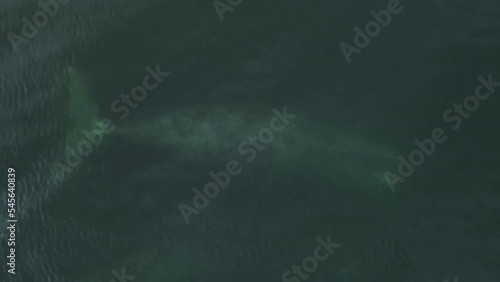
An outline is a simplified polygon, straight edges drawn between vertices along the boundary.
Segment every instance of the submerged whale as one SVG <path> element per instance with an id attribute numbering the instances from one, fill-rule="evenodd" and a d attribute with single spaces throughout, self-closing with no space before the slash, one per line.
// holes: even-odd
<path id="1" fill-rule="evenodd" d="M 0 281 L 73 281 L 84 282 L 132 280 L 137 281 L 277 281 L 289 267 L 310 257 L 315 238 L 330 238 L 342 245 L 307 281 L 420 281 L 438 279 L 444 270 L 453 275 L 454 268 L 496 274 L 494 256 L 478 259 L 476 244 L 462 244 L 475 241 L 494 246 L 494 236 L 485 236 L 484 230 L 494 230 L 494 222 L 482 216 L 495 213 L 496 190 L 477 184 L 477 176 L 494 178 L 496 171 L 470 176 L 468 172 L 436 183 L 425 183 L 415 175 L 417 189 L 404 189 L 392 194 L 383 178 L 385 171 L 398 165 L 395 135 L 394 126 L 407 127 L 410 138 L 402 137 L 402 144 L 415 138 L 412 125 L 426 125 L 428 114 L 416 116 L 413 124 L 397 111 L 408 111 L 420 101 L 434 105 L 436 94 L 467 88 L 466 82 L 448 90 L 450 77 L 435 75 L 444 66 L 424 60 L 442 46 L 471 55 L 466 57 L 446 52 L 437 54 L 453 63 L 445 69 L 471 71 L 468 63 L 478 58 L 473 54 L 487 54 L 471 45 L 455 50 L 458 41 L 447 40 L 459 33 L 462 39 L 465 24 L 456 25 L 450 34 L 441 25 L 465 19 L 481 23 L 475 37 L 493 50 L 499 40 L 483 38 L 486 31 L 495 30 L 496 16 L 464 6 L 432 3 L 408 6 L 408 21 L 414 15 L 430 29 L 415 30 L 419 25 L 390 26 L 410 31 L 392 34 L 417 57 L 398 51 L 390 38 L 381 39 L 348 68 L 335 45 L 352 32 L 352 11 L 359 11 L 359 3 L 312 5 L 303 1 L 292 3 L 247 1 L 221 23 L 210 2 L 192 1 L 68 0 L 28 42 L 19 44 L 17 54 L 8 38 L 9 32 L 22 36 L 25 22 L 44 9 L 35 1 L 4 0 L 0 6 L 0 105 L 0 157 L 4 173 L 9 165 L 16 169 L 17 233 L 16 276 L 7 276 L 7 264 L 0 265 Z M 160 64 L 173 74 L 123 121 L 112 111 L 112 102 L 141 82 L 145 66 Z M 187 225 L 177 206 L 181 204 L 192 205 L 193 191 L 212 181 L 211 172 L 222 172 L 232 160 L 238 161 L 241 172 Z M 431 174 L 443 175 L 442 167 L 454 168 L 438 153 L 420 177 L 440 181 Z M 5 248 L 7 218 L 3 209 L 0 213 L 0 251 Z M 92 144 L 92 151 L 81 155 L 82 144 Z M 471 199 L 472 187 L 485 194 Z M 450 259 L 450 250 L 461 255 L 459 260 Z M 447 11 L 460 8 L 460 18 Z M 104 133 L 103 126 L 113 124 L 113 130 Z M 293 115 L 286 125 L 280 116 Z M 6 189 L 0 189 L 0 199 L 6 199 Z M 62 172 L 53 169 L 56 162 L 64 168 Z M 428 82 L 435 82 L 440 87 L 430 88 Z M 468 187 L 457 189 L 462 180 Z"/>

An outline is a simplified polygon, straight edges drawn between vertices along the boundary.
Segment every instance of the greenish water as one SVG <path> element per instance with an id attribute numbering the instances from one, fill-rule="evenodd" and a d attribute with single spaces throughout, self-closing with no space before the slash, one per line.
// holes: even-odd
<path id="1" fill-rule="evenodd" d="M 8 272 L 9 243 L 7 188 L 0 190 L 1 254 L 0 281 L 150 281 L 201 282 L 224 281 L 344 282 L 499 281 L 500 199 L 498 188 L 500 77 L 500 36 L 499 3 L 492 1 L 362 1 L 218 1 L 71 1 L 52 11 L 42 28 L 24 27 L 43 8 L 34 1 L 5 1 L 0 6 L 0 72 L 0 153 L 2 169 L 16 168 L 16 222 L 15 275 Z"/>

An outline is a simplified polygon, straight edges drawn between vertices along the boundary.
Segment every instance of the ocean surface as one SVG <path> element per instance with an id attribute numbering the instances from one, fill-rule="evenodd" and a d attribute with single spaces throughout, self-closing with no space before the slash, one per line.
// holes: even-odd
<path id="1" fill-rule="evenodd" d="M 280 282 L 500 282 L 500 2 L 491 0 L 422 1 L 418 0 L 337 1 L 164 0 L 3 0 L 0 4 L 0 175 L 0 281 L 45 282 Z"/>

